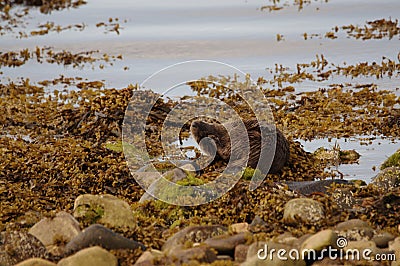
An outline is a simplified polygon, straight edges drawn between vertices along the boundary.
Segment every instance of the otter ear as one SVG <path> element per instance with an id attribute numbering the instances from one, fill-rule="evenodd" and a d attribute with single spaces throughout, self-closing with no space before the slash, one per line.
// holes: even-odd
<path id="1" fill-rule="evenodd" d="M 209 134 L 207 137 L 212 139 L 215 143 L 217 149 L 217 151 L 219 146 L 220 148 L 220 142 L 219 137 L 213 134 Z"/>

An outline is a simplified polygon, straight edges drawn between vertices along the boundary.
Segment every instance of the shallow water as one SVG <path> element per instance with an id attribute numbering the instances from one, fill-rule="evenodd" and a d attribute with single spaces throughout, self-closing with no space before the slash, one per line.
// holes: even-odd
<path id="1" fill-rule="evenodd" d="M 122 54 L 124 60 L 118 60 L 102 69 L 98 68 L 98 63 L 80 68 L 43 63 L 39 64 L 33 59 L 20 68 L 0 68 L 0 81 L 4 82 L 21 78 L 28 78 L 33 82 L 52 79 L 63 75 L 67 77 L 82 77 L 89 80 L 104 80 L 107 87 L 123 88 L 130 84 L 140 83 L 156 71 L 173 64 L 188 60 L 205 59 L 223 62 L 234 66 L 256 79 L 260 76 L 273 77 L 268 69 L 273 69 L 277 63 L 287 66 L 294 72 L 296 63 L 308 63 L 315 60 L 317 54 L 323 54 L 331 64 L 355 64 L 361 62 L 380 62 L 384 56 L 396 61 L 400 45 L 399 37 L 395 36 L 392 40 L 386 39 L 365 41 L 347 38 L 343 33 L 338 33 L 338 39 L 329 39 L 320 37 L 304 40 L 303 33 L 323 35 L 334 27 L 351 24 L 364 25 L 367 20 L 397 18 L 400 7 L 400 0 L 379 1 L 375 0 L 359 0 L 313 1 L 299 12 L 298 6 L 289 6 L 277 12 L 261 11 L 260 7 L 269 3 L 264 0 L 222 0 L 218 1 L 170 0 L 135 1 L 119 0 L 115 1 L 95 0 L 77 9 L 53 12 L 49 15 L 41 14 L 37 11 L 31 10 L 24 26 L 1 37 L 0 51 L 5 51 L 50 46 L 55 50 L 67 50 L 76 52 L 94 50 L 113 55 Z M 378 167 L 386 157 L 398 149 L 398 144 L 394 144 L 387 140 L 374 141 L 372 145 L 359 145 L 359 141 L 338 141 L 343 149 L 355 149 L 362 154 L 359 165 L 341 165 L 340 170 L 349 178 L 359 178 L 368 181 L 375 173 L 372 169 L 373 164 Z M 335 76 L 323 82 L 306 82 L 295 84 L 296 92 L 309 91 L 334 83 L 350 82 L 355 83 L 377 83 L 379 88 L 393 90 L 400 96 L 398 78 L 385 77 L 380 79 L 361 77 L 353 79 L 340 76 Z M 52 32 L 44 36 L 32 36 L 20 39 L 16 38 L 18 31 L 29 32 L 48 20 L 63 26 L 81 23 L 87 25 L 83 31 L 67 30 L 60 33 Z M 104 28 L 95 27 L 98 22 L 107 22 L 109 18 L 118 18 L 122 28 L 119 35 L 115 32 L 105 32 Z M 220 69 L 205 65 L 195 69 L 182 70 L 202 74 L 220 75 Z M 306 149 L 312 151 L 321 146 L 330 147 L 326 139 L 303 143 Z M 276 38 L 276 34 L 282 34 L 284 39 L 278 42 Z M 173 83 L 176 78 L 172 75 L 168 81 Z M 161 91 L 166 88 L 160 88 L 155 88 Z"/>

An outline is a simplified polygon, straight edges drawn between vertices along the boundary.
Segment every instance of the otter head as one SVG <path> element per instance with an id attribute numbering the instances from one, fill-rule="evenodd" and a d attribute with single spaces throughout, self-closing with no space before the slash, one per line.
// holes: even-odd
<path id="1" fill-rule="evenodd" d="M 195 140 L 199 145 L 201 150 L 209 156 L 214 157 L 217 155 L 224 158 L 227 149 L 230 149 L 230 145 L 228 133 L 224 126 L 220 124 L 216 123 L 210 123 L 203 121 L 196 120 L 192 122 L 190 129 L 191 133 Z"/>

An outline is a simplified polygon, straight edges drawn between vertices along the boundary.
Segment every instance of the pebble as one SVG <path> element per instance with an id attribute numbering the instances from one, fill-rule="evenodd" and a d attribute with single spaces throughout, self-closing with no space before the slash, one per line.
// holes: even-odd
<path id="1" fill-rule="evenodd" d="M 64 251 L 62 247 L 81 232 L 79 224 L 73 216 L 68 213 L 64 212 L 60 212 L 53 218 L 45 218 L 41 220 L 32 227 L 28 232 L 40 240 L 50 253 L 54 255 L 61 255 Z"/>
<path id="2" fill-rule="evenodd" d="M 317 251 L 320 251 L 327 247 L 331 246 L 331 247 L 335 246 L 337 238 L 337 234 L 332 230 L 331 229 L 328 229 L 320 231 L 306 239 L 302 244 L 300 249 L 303 250 L 309 249 Z"/>
<path id="3" fill-rule="evenodd" d="M 251 234 L 249 233 L 238 233 L 240 234 L 230 235 L 223 235 L 208 239 L 204 241 L 205 244 L 214 249 L 219 253 L 217 254 L 233 254 L 236 245 L 240 244 L 244 244 L 249 239 L 251 239 Z"/>
<path id="4" fill-rule="evenodd" d="M 360 259 L 362 256 L 362 252 L 367 249 L 371 250 L 373 252 L 368 256 L 372 256 L 371 257 L 378 252 L 378 248 L 376 247 L 375 242 L 371 241 L 359 240 L 361 241 L 351 241 L 347 242 L 347 245 L 343 248 L 344 252 L 347 252 L 349 250 L 356 250 L 360 251 Z"/>
<path id="5" fill-rule="evenodd" d="M 14 265 L 27 259 L 34 257 L 47 257 L 48 253 L 45 247 L 37 238 L 30 234 L 26 232 L 22 231 L 13 231 L 9 232 L 5 231 L 0 233 L 0 265 Z"/>
<path id="6" fill-rule="evenodd" d="M 14 266 L 56 266 L 56 264 L 47 260 L 46 260 L 39 258 L 29 258 L 31 259 L 24 260 L 24 261 L 19 263 L 16 265 Z"/>
<path id="7" fill-rule="evenodd" d="M 325 217 L 323 205 L 319 202 L 315 200 L 307 198 L 295 198 L 297 199 L 292 199 L 286 203 L 284 211 L 284 216 L 283 218 L 286 224 L 296 224 L 300 223 L 311 224 L 317 223 L 322 221 Z"/>
<path id="8" fill-rule="evenodd" d="M 268 229 L 268 225 L 260 216 L 256 215 L 249 226 L 249 230 L 254 233 L 263 232 L 261 231 L 266 231 Z"/>
<path id="9" fill-rule="evenodd" d="M 247 256 L 247 251 L 248 253 L 249 246 L 244 244 L 239 244 L 235 247 L 234 256 L 234 260 L 239 263 L 241 263 L 245 261 Z"/>
<path id="10" fill-rule="evenodd" d="M 217 255 L 217 259 L 216 260 L 231 261 L 233 261 L 233 258 L 231 256 L 227 255 Z"/>
<path id="11" fill-rule="evenodd" d="M 394 251 L 395 255 L 397 260 L 393 262 L 391 266 L 400 266 L 400 237 L 397 237 L 397 238 L 389 243 L 389 250 Z"/>
<path id="12" fill-rule="evenodd" d="M 347 210 L 351 209 L 356 205 L 357 201 L 354 197 L 352 192 L 350 189 L 346 188 L 338 188 L 332 193 L 332 197 L 335 202 L 338 206 L 340 210 Z"/>
<path id="13" fill-rule="evenodd" d="M 344 231 L 356 228 L 371 228 L 368 223 L 360 219 L 352 219 L 339 223 L 335 226 L 336 230 Z"/>
<path id="14" fill-rule="evenodd" d="M 161 251 L 153 249 L 151 249 L 142 253 L 142 254 L 137 260 L 135 263 L 135 265 L 142 263 L 142 264 L 149 263 L 153 263 L 155 258 L 158 257 L 162 256 L 163 254 Z"/>
<path id="15" fill-rule="evenodd" d="M 189 163 L 185 164 L 179 167 L 183 170 L 189 172 L 193 174 L 195 174 L 198 168 L 199 167 L 195 168 L 197 167 L 192 163 Z"/>
<path id="16" fill-rule="evenodd" d="M 108 250 L 117 249 L 135 249 L 140 248 L 145 251 L 144 245 L 133 240 L 126 238 L 99 224 L 94 224 L 85 229 L 85 230 L 75 237 L 66 245 L 65 249 L 67 253 L 72 253 L 85 248 L 92 246 L 100 246 Z"/>
<path id="17" fill-rule="evenodd" d="M 107 266 L 118 266 L 118 261 L 115 256 L 104 249 L 95 245 L 94 247 L 90 247 L 82 250 L 78 252 L 71 256 L 67 257 L 63 259 L 58 262 L 57 266 L 73 266 L 84 265 Z"/>
<path id="18" fill-rule="evenodd" d="M 306 265 L 305 261 L 301 259 L 301 254 L 299 254 L 299 260 L 290 258 L 289 253 L 294 247 L 293 246 L 269 241 L 265 242 L 261 241 L 252 243 L 249 247 L 246 260 L 241 266 L 255 266 L 253 265 L 262 266 L 304 266 Z M 283 257 L 288 259 L 280 259 L 279 256 Z M 272 259 L 270 258 L 272 253 Z M 271 251 L 274 249 L 274 252 Z"/>
<path id="19" fill-rule="evenodd" d="M 168 254 L 176 249 L 180 249 L 183 244 L 188 241 L 195 243 L 200 243 L 210 238 L 225 234 L 228 232 L 228 228 L 219 225 L 199 226 L 190 226 L 183 229 L 171 236 L 164 244 L 161 249 L 164 253 Z"/>
<path id="20" fill-rule="evenodd" d="M 384 233 L 376 234 L 372 237 L 372 241 L 374 241 L 377 247 L 382 248 L 387 248 L 389 244 L 389 242 L 395 239 L 395 236 L 387 232 L 382 232 Z"/>
<path id="21" fill-rule="evenodd" d="M 294 245 L 298 242 L 298 239 L 295 237 L 290 233 L 288 232 L 286 232 L 282 234 L 273 239 L 274 242 L 283 244 Z"/>
<path id="22" fill-rule="evenodd" d="M 136 222 L 132 211 L 128 203 L 112 195 L 105 194 L 103 195 L 96 195 L 84 194 L 86 195 L 81 195 L 75 200 L 74 207 L 74 217 L 82 219 L 90 223 L 91 224 L 95 223 L 99 223 L 113 227 L 127 227 L 131 228 L 136 226 Z"/>
<path id="23" fill-rule="evenodd" d="M 337 224 L 334 229 L 336 233 L 340 236 L 344 237 L 349 241 L 370 240 L 373 236 L 375 233 L 374 229 L 366 222 L 359 219 L 352 219 L 347 221 Z"/>
<path id="24" fill-rule="evenodd" d="M 157 172 L 158 173 L 154 174 L 158 177 L 151 183 L 146 190 L 146 191 L 142 196 L 139 201 L 139 203 L 143 203 L 144 201 L 151 200 L 155 200 L 155 198 L 150 194 L 154 194 L 157 191 L 159 190 L 159 184 L 164 185 L 166 184 L 163 182 L 159 182 L 160 176 L 161 175 Z M 187 173 L 183 169 L 179 168 L 175 168 L 171 170 L 170 170 L 163 174 L 163 177 L 170 181 L 175 183 L 186 178 L 187 177 Z M 146 175 L 149 173 L 143 173 Z M 144 177 L 147 179 L 147 176 Z M 191 165 L 193 168 L 195 167 Z"/>
<path id="25" fill-rule="evenodd" d="M 211 263 L 217 260 L 217 256 L 214 251 L 210 248 L 206 246 L 198 246 L 200 247 L 195 247 L 187 249 L 183 249 L 175 250 L 173 254 L 168 255 L 173 259 L 174 263 L 171 265 L 176 265 L 175 261 L 179 261 L 178 265 L 181 264 L 190 264 L 191 261 L 195 261 L 201 263 Z"/>
<path id="26" fill-rule="evenodd" d="M 233 233 L 240 233 L 249 232 L 249 224 L 245 222 L 241 223 L 237 223 L 230 225 L 230 231 Z"/>

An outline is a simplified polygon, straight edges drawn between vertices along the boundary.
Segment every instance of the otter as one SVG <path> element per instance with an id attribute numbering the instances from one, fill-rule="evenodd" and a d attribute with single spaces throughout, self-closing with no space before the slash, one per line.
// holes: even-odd
<path id="1" fill-rule="evenodd" d="M 231 150 L 235 151 L 235 154 L 240 154 L 247 141 L 239 141 L 233 144 L 232 148 L 228 130 L 233 134 L 241 128 L 240 124 L 242 121 L 247 131 L 250 150 L 247 166 L 254 169 L 258 168 L 261 172 L 265 174 L 269 173 L 274 174 L 278 173 L 288 161 L 290 153 L 289 144 L 282 132 L 273 125 L 260 126 L 256 119 L 243 119 L 245 120 L 221 124 L 213 122 L 208 122 L 200 120 L 196 120 L 191 123 L 190 131 L 196 142 L 199 144 L 202 151 L 210 156 L 214 156 L 214 161 L 218 160 L 222 160 L 226 162 L 230 161 Z M 274 142 L 276 142 L 275 154 L 271 154 L 270 150 L 273 149 Z M 261 148 L 261 137 L 267 140 Z M 261 152 L 263 155 L 263 161 L 258 165 Z M 233 160 L 238 160 L 241 158 L 233 158 Z M 242 157 L 247 156 L 242 153 Z M 272 163 L 267 163 L 272 161 Z"/>

